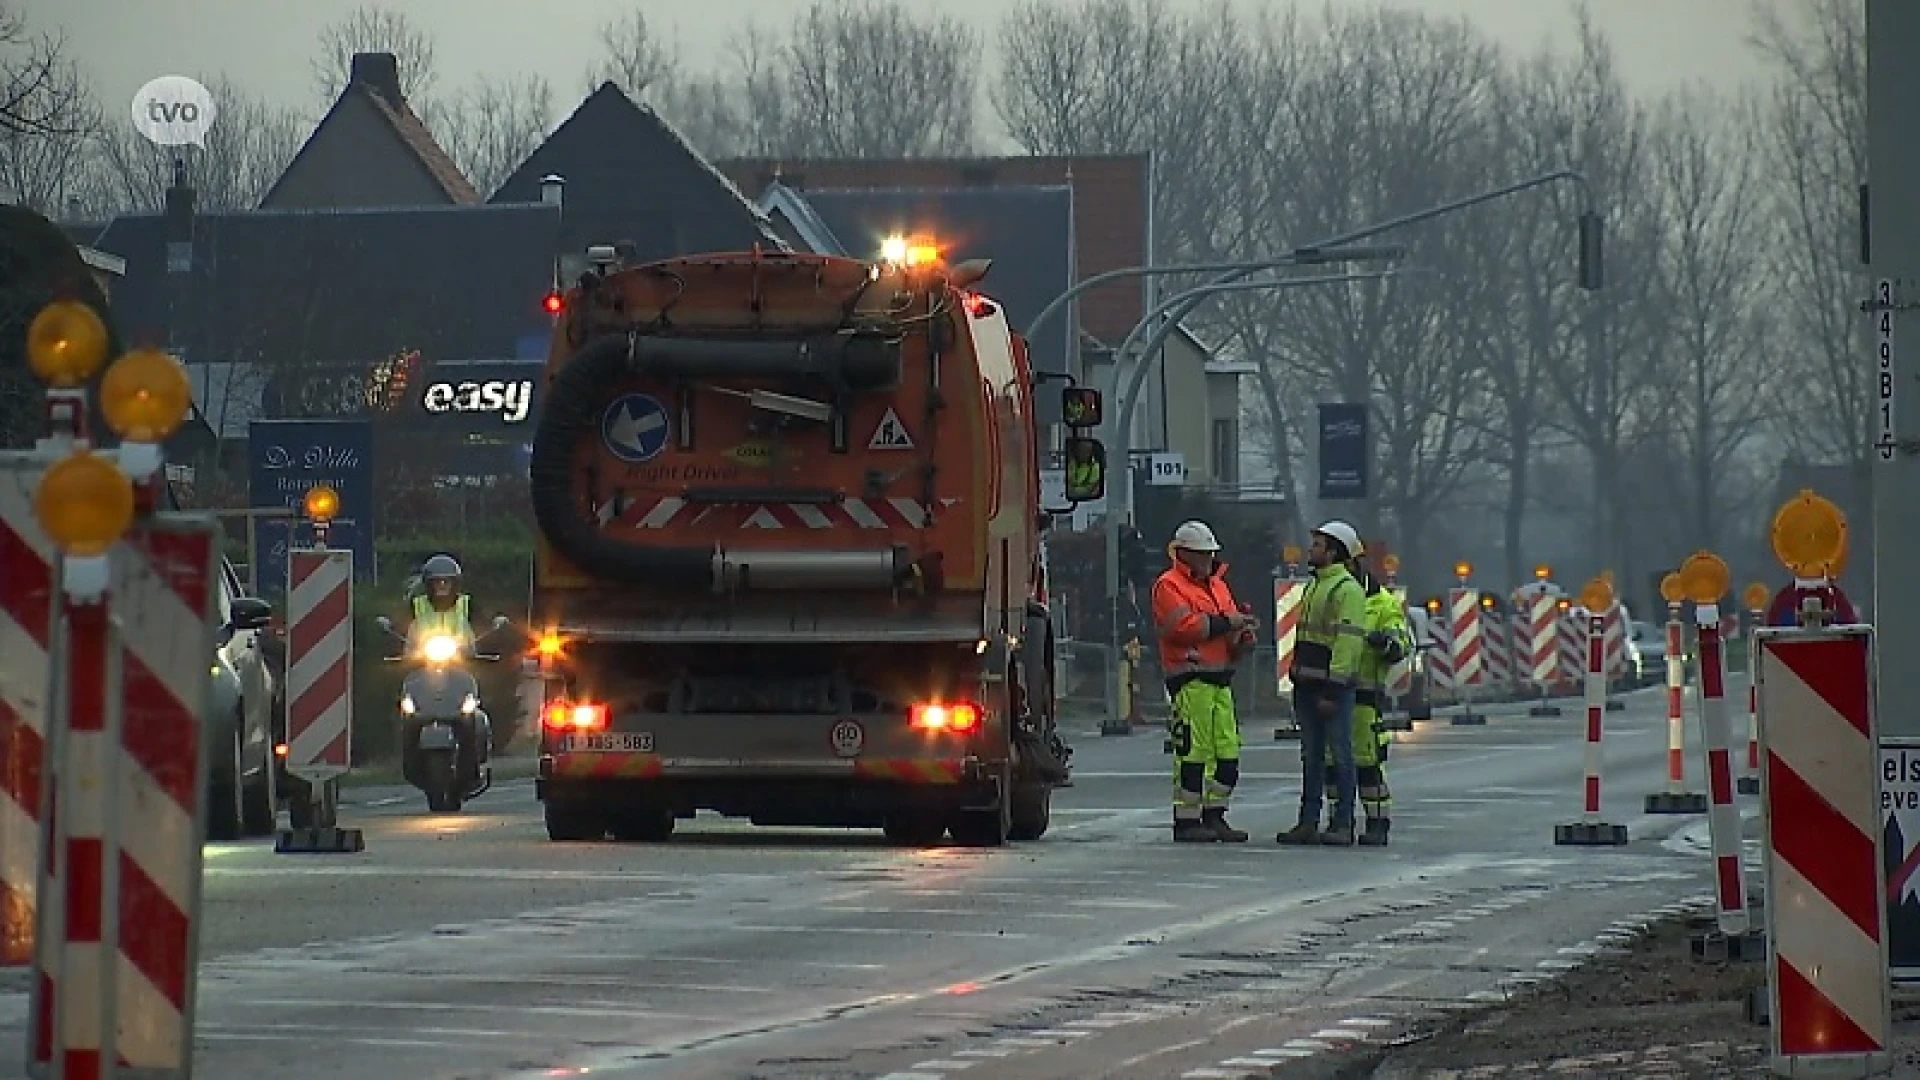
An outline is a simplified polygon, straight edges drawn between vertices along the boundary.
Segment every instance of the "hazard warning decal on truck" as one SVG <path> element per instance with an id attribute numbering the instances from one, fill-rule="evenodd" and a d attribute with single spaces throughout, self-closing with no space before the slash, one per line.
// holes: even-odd
<path id="1" fill-rule="evenodd" d="M 889 407 L 874 432 L 868 443 L 868 450 L 903 449 L 912 449 L 915 445 L 905 426 L 898 416 L 894 408 Z"/>

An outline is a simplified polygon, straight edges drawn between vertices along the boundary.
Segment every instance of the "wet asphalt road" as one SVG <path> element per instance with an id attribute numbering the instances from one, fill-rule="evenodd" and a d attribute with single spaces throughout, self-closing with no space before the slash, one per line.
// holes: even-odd
<path id="1" fill-rule="evenodd" d="M 1269 726 L 1250 729 L 1236 823 L 1255 834 L 1246 846 L 1173 846 L 1168 837 L 1170 766 L 1157 734 L 1076 737 L 1076 787 L 1057 793 L 1053 829 L 1041 842 L 994 851 L 889 849 L 874 832 L 768 831 L 702 817 L 664 846 L 549 844 L 528 782 L 505 782 L 457 817 L 431 817 L 397 792 L 365 792 L 341 817 L 366 829 L 367 852 L 356 856 L 276 856 L 265 842 L 209 848 L 195 1075 L 207 1078 L 755 1077 L 928 1079 L 1285 1075 L 1348 1044 L 1385 1041 L 1434 1010 L 1482 1002 L 1574 963 L 1652 909 L 1701 894 L 1706 880 L 1702 845 L 1672 833 L 1702 818 L 1641 815 L 1642 797 L 1662 786 L 1665 729 L 1657 690 L 1608 715 L 1606 820 L 1629 824 L 1634 841 L 1625 848 L 1555 847 L 1551 826 L 1578 818 L 1582 714 L 1570 701 L 1556 720 L 1496 706 L 1484 728 L 1435 722 L 1401 738 L 1389 766 L 1399 807 L 1390 849 L 1278 849 L 1271 835 L 1294 820 L 1298 744 L 1271 742 Z M 0 1000 L 6 1071 L 18 1057 L 26 1003 L 11 980 Z"/>

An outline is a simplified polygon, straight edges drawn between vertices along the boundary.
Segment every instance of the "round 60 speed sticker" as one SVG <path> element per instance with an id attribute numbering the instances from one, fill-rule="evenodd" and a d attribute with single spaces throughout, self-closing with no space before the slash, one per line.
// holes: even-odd
<path id="1" fill-rule="evenodd" d="M 830 739 L 835 754 L 842 758 L 850 758 L 859 755 L 864 747 L 865 735 L 862 725 L 855 720 L 847 719 L 838 722 L 831 728 Z"/>

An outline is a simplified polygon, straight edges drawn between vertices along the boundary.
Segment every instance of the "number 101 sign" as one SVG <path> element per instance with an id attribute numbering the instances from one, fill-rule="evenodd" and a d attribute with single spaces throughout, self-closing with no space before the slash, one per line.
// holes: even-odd
<path id="1" fill-rule="evenodd" d="M 1186 470 L 1183 454 L 1175 452 L 1157 452 L 1152 454 L 1148 460 L 1148 485 L 1153 486 L 1178 486 L 1184 484 L 1186 477 Z"/>

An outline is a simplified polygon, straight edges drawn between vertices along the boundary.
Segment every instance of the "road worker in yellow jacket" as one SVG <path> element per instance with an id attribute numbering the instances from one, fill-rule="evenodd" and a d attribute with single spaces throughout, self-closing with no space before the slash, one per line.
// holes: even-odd
<path id="1" fill-rule="evenodd" d="M 1356 842 L 1356 770 L 1352 735 L 1356 695 L 1365 649 L 1366 596 L 1363 586 L 1351 575 L 1346 563 L 1365 553 L 1356 529 L 1337 519 L 1314 529 L 1307 559 L 1314 573 L 1302 598 L 1292 670 L 1295 718 L 1301 730 L 1302 794 L 1298 824 L 1275 837 L 1278 843 L 1350 846 Z M 1321 761 L 1330 753 L 1334 764 L 1334 802 L 1329 829 L 1319 829 L 1326 782 Z"/>
<path id="2" fill-rule="evenodd" d="M 1176 842 L 1245 842 L 1249 834 L 1231 827 L 1224 818 L 1239 775 L 1240 739 L 1231 686 L 1236 663 L 1250 650 L 1257 621 L 1238 607 L 1225 581 L 1226 564 L 1218 559 L 1221 548 L 1211 528 L 1201 521 L 1187 521 L 1176 530 L 1168 551 L 1174 564 L 1157 579 L 1152 590 L 1152 613 L 1160 645 L 1161 666 L 1172 701 L 1169 729 L 1175 755 L 1174 838 Z"/>
<path id="3" fill-rule="evenodd" d="M 1363 846 L 1386 846 L 1391 823 L 1391 795 L 1384 769 L 1390 743 L 1381 716 L 1388 703 L 1387 688 L 1392 670 L 1409 655 L 1413 643 L 1401 603 L 1356 559 L 1349 563 L 1349 571 L 1365 591 L 1364 647 L 1357 680 L 1351 733 L 1358 800 L 1364 812 L 1366 825 L 1357 842 Z M 1331 742 L 1325 755 L 1324 784 L 1331 786 L 1337 783 Z"/>

